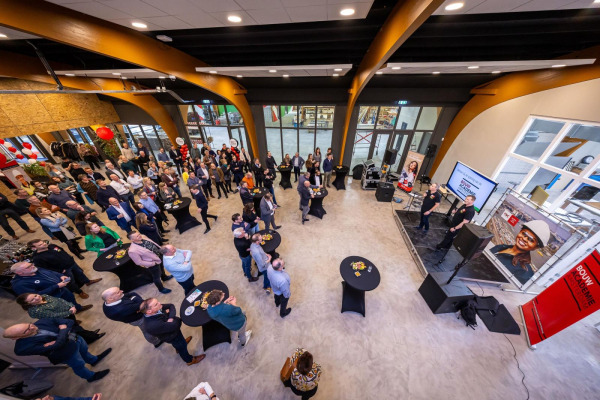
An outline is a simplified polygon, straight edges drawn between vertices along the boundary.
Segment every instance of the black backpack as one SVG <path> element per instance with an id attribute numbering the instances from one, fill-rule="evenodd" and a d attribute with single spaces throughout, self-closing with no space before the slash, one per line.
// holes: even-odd
<path id="1" fill-rule="evenodd" d="M 471 327 L 474 331 L 477 326 L 476 313 L 477 302 L 475 298 L 467 301 L 467 303 L 460 309 L 458 318 L 462 317 L 465 322 L 467 326 Z"/>

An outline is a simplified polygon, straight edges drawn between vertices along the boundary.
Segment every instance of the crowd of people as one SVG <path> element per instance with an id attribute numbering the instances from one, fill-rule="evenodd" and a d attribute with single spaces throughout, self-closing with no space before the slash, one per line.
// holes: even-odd
<path id="1" fill-rule="evenodd" d="M 5 217 L 12 217 L 26 232 L 35 233 L 19 216 L 28 214 L 39 224 L 50 240 L 37 238 L 26 243 L 34 251 L 31 262 L 18 262 L 12 265 L 12 288 L 18 296 L 16 302 L 37 322 L 18 324 L 6 328 L 4 336 L 15 340 L 15 354 L 20 355 L 39 355 L 47 357 L 52 364 L 66 364 L 81 378 L 93 383 L 109 374 L 109 369 L 91 371 L 87 365 L 95 367 L 112 352 L 110 347 L 96 356 L 88 352 L 88 345 L 102 338 L 106 333 L 83 328 L 76 315 L 92 308 L 92 304 L 82 305 L 75 299 L 90 299 L 84 287 L 99 283 L 103 278 L 89 278 L 73 257 L 84 260 L 86 251 L 99 256 L 112 248 L 124 246 L 123 235 L 131 242 L 127 254 L 135 264 L 149 270 L 157 290 L 164 295 L 172 292 L 162 283 L 174 278 L 186 294 L 196 287 L 191 250 L 182 250 L 168 243 L 166 224 L 170 224 L 164 205 L 183 197 L 182 185 L 188 188 L 205 226 L 205 234 L 211 231 L 209 218 L 216 222 L 219 217 L 208 213 L 209 202 L 213 199 L 229 198 L 229 194 L 240 193 L 240 212 L 232 215 L 234 244 L 242 263 L 242 272 L 249 282 L 257 282 L 262 275 L 265 294 L 272 295 L 281 319 L 290 314 L 291 280 L 281 256 L 275 252 L 266 254 L 261 245 L 260 221 L 266 229 L 280 229 L 275 220 L 277 205 L 274 184 L 277 166 L 292 167 L 296 177 L 303 223 L 307 221 L 308 201 L 312 196 L 311 188 L 329 186 L 333 158 L 329 149 L 323 163 L 323 181 L 320 168 L 322 157 L 319 148 L 305 160 L 296 153 L 293 158 L 287 155 L 279 166 L 269 151 L 263 167 L 258 158 L 253 161 L 246 150 L 224 146 L 215 152 L 207 145 L 194 145 L 186 160 L 176 145 L 168 153 L 161 148 L 156 161 L 140 142 L 136 153 L 124 142 L 118 162 L 106 159 L 104 171 L 66 160 L 60 167 L 47 162 L 45 168 L 51 180 L 47 183 L 22 181 L 22 187 L 15 190 L 18 199 L 13 203 L 0 194 L 0 224 L 14 239 L 18 239 Z M 186 348 L 192 337 L 184 337 L 174 304 L 162 304 L 155 298 L 143 298 L 135 292 L 125 293 L 116 286 L 102 291 L 103 311 L 106 318 L 138 327 L 147 342 L 157 348 L 166 342 L 173 346 L 182 360 L 189 366 L 200 363 L 205 354 L 191 355 Z M 214 289 L 207 298 L 209 316 L 237 334 L 241 349 L 246 347 L 252 335 L 246 315 L 233 296 L 226 298 L 223 292 Z M 317 389 L 321 368 L 304 349 L 297 349 L 293 356 L 294 370 L 285 384 L 304 399 L 312 397 Z M 212 399 L 217 397 L 208 383 L 202 382 L 185 398 Z M 269 191 L 262 197 L 258 218 L 250 190 L 262 186 Z M 117 232 L 104 224 L 102 219 L 115 221 L 121 232 Z M 51 241 L 63 242 L 71 254 Z M 256 265 L 256 274 L 252 270 L 252 259 Z M 96 393 L 91 399 L 97 400 L 102 396 Z"/>

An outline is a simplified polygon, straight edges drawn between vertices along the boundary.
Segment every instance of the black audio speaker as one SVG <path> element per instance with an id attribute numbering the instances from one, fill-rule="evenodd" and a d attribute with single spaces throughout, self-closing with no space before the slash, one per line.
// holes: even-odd
<path id="1" fill-rule="evenodd" d="M 397 156 L 398 150 L 394 149 L 390 150 L 391 149 L 386 149 L 383 160 L 383 162 L 387 164 L 392 165 L 396 162 L 396 158 Z"/>
<path id="2" fill-rule="evenodd" d="M 376 193 L 376 197 L 377 201 L 382 202 L 391 202 L 394 194 L 395 189 L 392 183 L 383 182 L 379 182 L 377 186 Z"/>
<path id="3" fill-rule="evenodd" d="M 482 253 L 484 249 L 491 240 L 493 235 L 489 230 L 482 226 L 468 223 L 468 224 L 463 225 L 453 242 L 454 246 L 464 259 L 469 260 L 476 258 Z"/>
<path id="4" fill-rule="evenodd" d="M 458 311 L 466 302 L 474 297 L 473 292 L 461 281 L 457 279 L 452 281 L 450 284 L 446 283 L 453 272 L 434 272 L 429 273 L 420 287 L 419 292 L 426 302 L 431 310 L 435 314 L 452 313 Z"/>
<path id="5" fill-rule="evenodd" d="M 437 149 L 437 145 L 433 144 L 432 144 L 427 147 L 426 156 L 427 157 L 434 157 Z"/>

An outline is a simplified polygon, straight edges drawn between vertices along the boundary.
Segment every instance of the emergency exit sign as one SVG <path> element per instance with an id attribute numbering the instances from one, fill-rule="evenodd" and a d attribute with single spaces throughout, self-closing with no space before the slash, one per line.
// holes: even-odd
<path id="1" fill-rule="evenodd" d="M 398 105 L 405 105 L 409 103 L 407 100 L 400 100 L 399 102 L 398 100 Z"/>

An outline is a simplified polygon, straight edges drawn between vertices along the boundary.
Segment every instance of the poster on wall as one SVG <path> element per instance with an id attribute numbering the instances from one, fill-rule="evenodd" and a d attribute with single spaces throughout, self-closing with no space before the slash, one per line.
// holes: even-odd
<path id="1" fill-rule="evenodd" d="M 568 240 L 573 235 L 570 231 L 560 226 L 543 214 L 509 194 L 491 217 L 485 228 L 495 235 L 486 249 L 486 253 L 511 279 L 515 285 L 522 289 L 529 286 L 533 282 L 532 278 L 544 265 Z"/>
<path id="2" fill-rule="evenodd" d="M 528 344 L 532 346 L 543 341 L 600 309 L 600 283 L 598 279 L 600 275 L 600 254 L 595 250 L 559 279 L 529 302 L 520 307 L 526 328 Z"/>
<path id="3" fill-rule="evenodd" d="M 402 190 L 406 192 L 411 192 L 413 187 L 414 182 L 417 177 L 419 169 L 422 165 L 424 159 L 424 155 L 415 152 L 409 151 L 406 157 L 406 160 L 401 173 L 398 183 L 398 187 Z"/>

